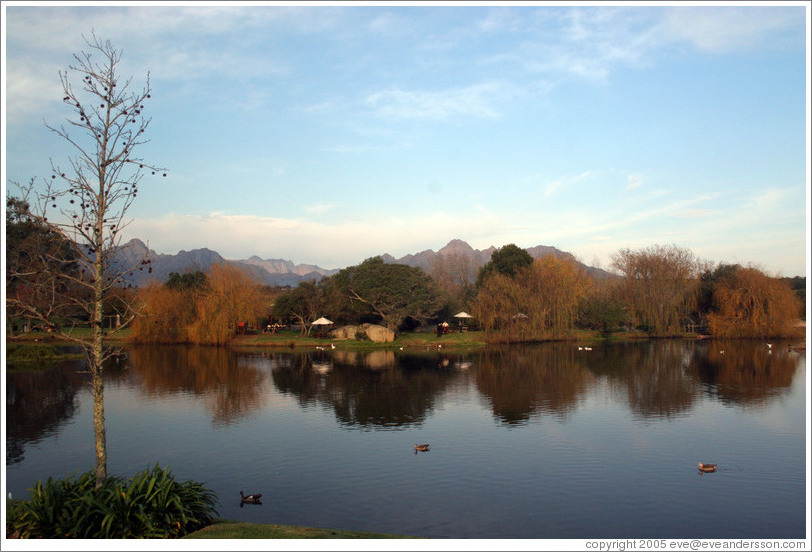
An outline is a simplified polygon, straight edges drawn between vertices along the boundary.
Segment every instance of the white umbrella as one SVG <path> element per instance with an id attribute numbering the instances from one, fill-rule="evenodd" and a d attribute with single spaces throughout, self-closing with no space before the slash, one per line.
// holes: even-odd
<path id="1" fill-rule="evenodd" d="M 473 318 L 472 316 L 464 311 L 463 311 L 455 315 L 454 316 L 454 317 L 459 318 Z"/>
<path id="2" fill-rule="evenodd" d="M 324 317 L 322 317 L 311 323 L 313 324 L 311 325 L 329 325 L 334 323 Z"/>

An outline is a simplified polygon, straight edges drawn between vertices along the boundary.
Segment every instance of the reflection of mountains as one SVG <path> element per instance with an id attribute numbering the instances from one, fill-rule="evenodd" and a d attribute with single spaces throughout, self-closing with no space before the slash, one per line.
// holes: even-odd
<path id="1" fill-rule="evenodd" d="M 378 351 L 366 354 L 337 351 L 333 353 L 316 352 L 305 355 L 289 355 L 289 359 L 276 361 L 272 379 L 280 392 L 296 396 L 301 405 L 318 404 L 332 409 L 341 424 L 350 427 L 399 428 L 421 423 L 432 409 L 436 398 L 442 394 L 456 373 L 436 367 L 438 363 L 421 361 L 417 367 L 406 361 L 400 361 L 392 351 Z"/>
<path id="2" fill-rule="evenodd" d="M 240 361 L 241 357 L 225 348 L 172 346 L 160 347 L 134 347 L 128 351 L 130 371 L 134 376 L 140 378 L 142 391 L 148 395 L 157 396 L 169 394 L 190 394 L 203 397 L 212 413 L 215 423 L 226 424 L 236 422 L 260 406 L 262 400 L 267 394 L 268 373 Z"/>

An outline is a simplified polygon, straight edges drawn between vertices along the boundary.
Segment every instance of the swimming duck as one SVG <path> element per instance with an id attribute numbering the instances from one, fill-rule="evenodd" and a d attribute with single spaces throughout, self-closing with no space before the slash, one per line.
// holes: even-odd
<path id="1" fill-rule="evenodd" d="M 429 444 L 415 444 L 414 447 L 416 452 L 419 451 L 428 451 L 429 449 Z"/>
<path id="2" fill-rule="evenodd" d="M 716 471 L 718 465 L 714 464 L 704 463 L 700 462 L 699 465 L 699 470 L 707 473 Z"/>
<path id="3" fill-rule="evenodd" d="M 262 504 L 260 500 L 262 495 L 258 494 L 244 495 L 243 491 L 240 492 L 241 503 Z"/>

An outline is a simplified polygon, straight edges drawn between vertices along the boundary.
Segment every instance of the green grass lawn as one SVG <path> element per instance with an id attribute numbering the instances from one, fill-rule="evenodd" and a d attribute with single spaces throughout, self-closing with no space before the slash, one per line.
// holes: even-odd
<path id="1" fill-rule="evenodd" d="M 238 348 L 271 347 L 276 348 L 310 348 L 323 347 L 328 348 L 333 344 L 336 349 L 357 351 L 390 350 L 401 350 L 415 352 L 439 349 L 457 351 L 476 349 L 484 347 L 488 344 L 484 332 L 480 331 L 452 332 L 439 337 L 432 331 L 414 332 L 401 332 L 392 343 L 376 343 L 369 340 L 338 340 L 327 337 L 305 336 L 294 330 L 283 330 L 274 334 L 256 333 L 235 336 L 227 346 Z M 572 330 L 566 338 L 568 341 L 589 342 L 597 342 L 605 340 L 619 341 L 649 338 L 643 332 L 616 332 L 607 336 L 598 331 L 584 330 Z M 45 344 L 68 343 L 53 334 L 38 331 L 14 336 L 7 336 L 7 342 Z M 132 329 L 127 328 L 105 338 L 105 343 L 113 345 L 125 345 L 132 342 Z M 76 337 L 90 337 L 90 331 L 86 328 L 78 328 L 72 331 Z M 692 333 L 674 337 L 696 337 Z"/>
<path id="2" fill-rule="evenodd" d="M 316 528 L 269 524 L 256 524 L 223 520 L 185 536 L 186 539 L 402 539 L 410 537 L 377 533 L 321 528 Z"/>
<path id="3" fill-rule="evenodd" d="M 284 330 L 274 334 L 253 334 L 236 336 L 230 345 L 241 347 L 286 347 L 290 348 L 301 347 L 328 347 L 332 344 L 336 349 L 349 350 L 398 350 L 402 347 L 406 350 L 422 350 L 436 348 L 440 345 L 444 348 L 462 349 L 484 347 L 485 341 L 483 333 L 478 331 L 459 333 L 450 333 L 438 338 L 433 332 L 403 332 L 399 334 L 396 340 L 390 343 L 377 343 L 367 340 L 337 340 L 329 338 L 319 338 L 312 336 L 303 336 L 297 331 Z"/>

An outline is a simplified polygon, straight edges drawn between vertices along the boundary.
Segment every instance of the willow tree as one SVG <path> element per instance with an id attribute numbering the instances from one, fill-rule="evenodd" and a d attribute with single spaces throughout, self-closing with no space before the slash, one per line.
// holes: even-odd
<path id="1" fill-rule="evenodd" d="M 24 281 L 19 293 L 7 296 L 7 311 L 39 323 L 84 348 L 92 379 L 96 466 L 96 483 L 99 487 L 107 475 L 107 461 L 104 407 L 103 364 L 113 352 L 106 345 L 106 336 L 126 326 L 136 316 L 132 303 L 121 303 L 114 324 L 103 324 L 106 301 L 113 291 L 128 285 L 128 275 L 137 270 L 148 269 L 149 260 L 145 258 L 124 266 L 115 259 L 121 247 L 121 231 L 129 222 L 127 214 L 137 195 L 140 182 L 146 173 L 166 176 L 165 170 L 140 159 L 135 151 L 146 142 L 145 134 L 150 122 L 143 114 L 151 93 L 148 74 L 144 85 L 136 88 L 130 79 L 122 79 L 118 71 L 122 53 L 109 42 L 92 34 L 86 41 L 87 50 L 74 55 L 74 63 L 59 73 L 63 94 L 61 101 L 72 112 L 60 126 L 45 125 L 72 148 L 73 154 L 64 165 L 51 160 L 51 175 L 42 182 L 35 179 L 24 185 L 16 183 L 21 195 L 17 200 L 27 206 L 29 218 L 44 229 L 44 234 L 59 236 L 68 249 L 50 248 L 40 251 L 36 269 L 17 264 L 7 276 Z M 90 323 L 90 332 L 77 332 L 75 326 Z"/>
<path id="2" fill-rule="evenodd" d="M 700 263 L 690 250 L 673 245 L 665 246 L 655 245 L 648 248 L 639 250 L 623 249 L 612 256 L 612 265 L 623 277 L 620 293 L 631 308 L 630 316 L 636 324 L 644 326 L 651 335 L 663 335 L 682 332 L 682 323 L 686 316 L 695 310 L 698 296 Z"/>
<path id="3" fill-rule="evenodd" d="M 720 277 L 713 293 L 713 307 L 708 316 L 709 327 L 712 334 L 719 337 L 740 338 L 767 337 L 791 337 L 795 332 L 793 325 L 801 311 L 801 302 L 787 282 L 770 276 L 755 267 L 733 267 Z"/>

